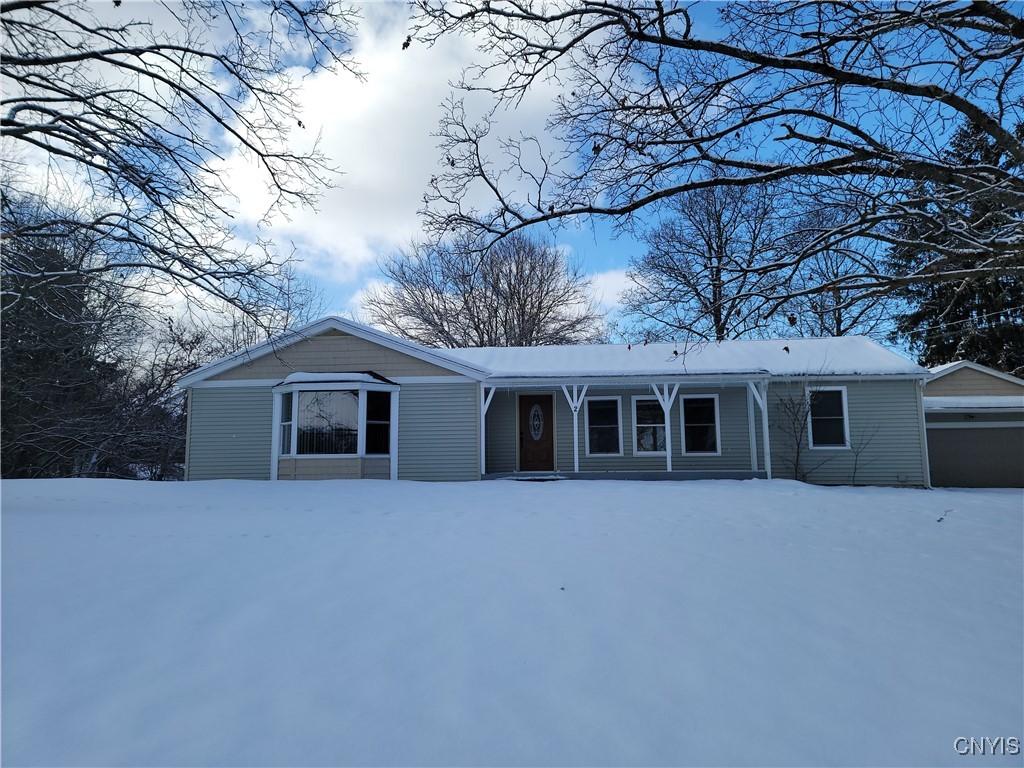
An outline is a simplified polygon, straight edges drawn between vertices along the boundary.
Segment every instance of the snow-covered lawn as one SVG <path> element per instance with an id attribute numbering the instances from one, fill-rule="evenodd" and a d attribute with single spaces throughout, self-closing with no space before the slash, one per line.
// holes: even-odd
<path id="1" fill-rule="evenodd" d="M 785 481 L 605 482 L 426 484 L 377 482 L 265 483 L 231 481 L 173 484 L 70 480 L 5 482 L 2 489 L 3 759 L 5 765 L 783 764 L 1018 765 L 1022 757 L 962 758 L 953 749 L 954 738 L 1023 735 L 1022 493 L 818 488 Z"/>

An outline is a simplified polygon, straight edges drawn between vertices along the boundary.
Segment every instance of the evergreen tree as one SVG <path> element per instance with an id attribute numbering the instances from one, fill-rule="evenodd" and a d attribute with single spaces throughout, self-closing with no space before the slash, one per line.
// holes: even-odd
<path id="1" fill-rule="evenodd" d="M 892 340 L 905 339 L 917 354 L 921 363 L 929 367 L 963 358 L 1017 375 L 1024 373 L 1024 283 L 1014 274 L 982 271 L 977 278 L 969 277 L 960 280 L 910 283 L 899 293 L 906 303 L 906 310 L 896 316 Z M 912 224 L 903 227 L 896 235 L 900 243 L 892 251 L 892 267 L 902 274 L 927 273 L 931 262 L 937 257 L 935 248 L 951 241 L 954 234 L 925 225 Z M 986 135 L 966 124 L 953 136 L 949 151 L 950 160 L 964 165 L 996 167 L 1017 174 L 1024 169 L 1024 164 L 1010 158 Z M 994 232 L 1013 218 L 1013 203 L 1000 194 L 980 188 L 961 195 L 959 204 L 978 232 Z M 932 199 L 948 197 L 950 190 L 938 185 L 922 185 L 917 189 L 910 207 L 926 210 Z M 998 243 L 1001 249 L 1016 253 L 1017 263 L 1024 262 L 1024 240 Z M 965 258 L 958 265 L 961 270 L 981 270 L 987 266 L 977 259 Z M 1023 124 L 1017 127 L 1017 136 L 1024 136 Z"/>

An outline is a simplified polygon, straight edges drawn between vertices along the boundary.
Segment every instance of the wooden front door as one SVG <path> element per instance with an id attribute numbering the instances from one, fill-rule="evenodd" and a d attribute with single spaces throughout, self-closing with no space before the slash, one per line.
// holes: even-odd
<path id="1" fill-rule="evenodd" d="M 519 454 L 521 471 L 554 471 L 553 395 L 519 395 Z"/>

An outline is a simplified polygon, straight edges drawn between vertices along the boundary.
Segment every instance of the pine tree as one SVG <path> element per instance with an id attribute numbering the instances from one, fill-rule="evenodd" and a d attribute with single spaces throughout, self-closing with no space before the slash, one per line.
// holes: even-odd
<path id="1" fill-rule="evenodd" d="M 917 354 L 921 363 L 929 367 L 956 360 L 965 359 L 1018 375 L 1024 374 L 1024 284 L 1019 277 L 1006 273 L 985 273 L 982 277 L 957 281 L 912 283 L 899 294 L 906 303 L 906 310 L 896 316 L 893 340 L 905 339 Z M 901 243 L 892 252 L 892 267 L 904 274 L 927 270 L 927 265 L 936 255 L 935 249 L 950 239 L 948 233 L 923 225 L 911 224 L 898 231 L 897 238 Z M 1019 173 L 1024 165 L 1012 161 L 986 136 L 970 126 L 963 126 L 952 138 L 949 151 L 950 160 L 964 164 L 996 166 Z M 960 205 L 980 231 L 993 230 L 1020 213 L 1009 209 L 1013 203 L 998 195 L 979 190 L 961 200 Z M 948 196 L 951 191 L 937 185 L 923 185 L 916 190 L 914 206 L 928 208 L 928 200 Z M 962 270 L 984 266 L 965 258 L 959 265 Z M 1019 261 L 1024 263 L 1024 243 L 1016 243 Z M 1024 125 L 1018 125 L 1016 134 L 1024 136 Z"/>

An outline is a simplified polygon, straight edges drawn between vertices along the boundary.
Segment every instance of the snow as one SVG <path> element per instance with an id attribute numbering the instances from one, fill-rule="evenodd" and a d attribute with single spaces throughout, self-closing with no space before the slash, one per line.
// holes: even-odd
<path id="1" fill-rule="evenodd" d="M 384 379 L 365 373 L 336 372 L 322 373 L 296 372 L 288 375 L 281 384 L 304 383 L 343 382 L 381 383 Z"/>
<path id="2" fill-rule="evenodd" d="M 1024 410 L 1024 396 L 991 396 L 979 395 L 977 396 L 927 396 L 923 398 L 924 408 L 928 411 L 951 410 L 976 410 L 997 409 L 1001 410 L 1016 409 Z"/>
<path id="3" fill-rule="evenodd" d="M 955 737 L 1020 737 L 1023 706 L 1022 492 L 812 487 L 789 481 L 411 483 L 382 481 L 145 483 L 121 481 L 53 480 L 3 483 L 3 763 L 9 765 L 665 765 L 914 765 L 1019 764 L 1020 756 L 965 760 L 952 749 Z"/>
<path id="4" fill-rule="evenodd" d="M 537 347 L 488 347 L 442 350 L 444 354 L 489 371 L 496 377 L 512 377 L 629 375 L 718 374 L 825 375 L 852 375 L 905 374 L 926 376 L 928 371 L 865 337 L 848 336 L 836 338 L 749 340 L 679 344 L 669 343 L 622 345 L 576 345 Z"/>

